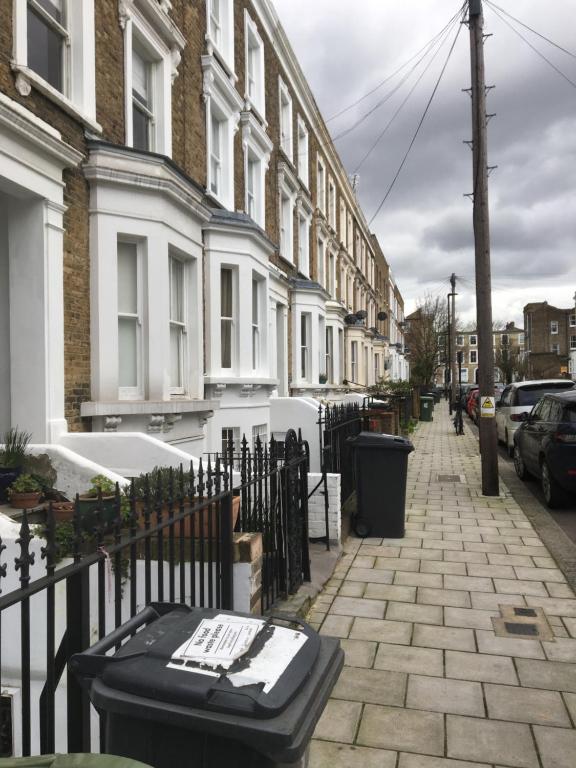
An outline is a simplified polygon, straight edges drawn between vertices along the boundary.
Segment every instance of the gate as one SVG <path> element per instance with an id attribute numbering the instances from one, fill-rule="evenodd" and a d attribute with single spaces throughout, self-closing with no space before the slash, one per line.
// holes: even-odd
<path id="1" fill-rule="evenodd" d="M 341 497 L 343 505 L 354 490 L 354 465 L 352 451 L 347 439 L 357 435 L 364 429 L 368 429 L 366 406 L 354 403 L 352 404 L 338 404 L 331 406 L 319 407 L 319 416 L 318 420 L 319 432 L 321 469 L 325 483 L 326 513 L 328 504 L 326 482 L 326 473 L 339 473 L 341 477 Z M 326 519 L 326 534 L 328 538 L 328 520 Z"/>

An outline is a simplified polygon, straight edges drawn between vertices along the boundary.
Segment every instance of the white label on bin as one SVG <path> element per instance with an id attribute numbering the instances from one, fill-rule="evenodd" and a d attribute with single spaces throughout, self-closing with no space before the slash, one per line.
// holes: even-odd
<path id="1" fill-rule="evenodd" d="M 270 637 L 256 656 L 250 659 L 247 667 L 240 671 L 229 674 L 228 679 L 236 687 L 260 683 L 264 683 L 263 692 L 267 693 L 273 688 L 292 660 L 308 639 L 302 632 L 283 627 L 275 626 Z"/>
<path id="2" fill-rule="evenodd" d="M 220 615 L 212 619 L 203 619 L 190 638 L 179 647 L 171 657 L 171 661 L 177 663 L 168 665 L 181 669 L 186 667 L 187 663 L 204 665 L 210 667 L 222 667 L 226 669 L 236 660 L 245 654 L 249 649 L 258 633 L 266 623 L 262 620 Z"/>

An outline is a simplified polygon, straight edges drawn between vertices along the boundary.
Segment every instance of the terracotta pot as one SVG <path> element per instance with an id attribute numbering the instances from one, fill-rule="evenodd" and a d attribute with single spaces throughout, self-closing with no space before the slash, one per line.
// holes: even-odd
<path id="1" fill-rule="evenodd" d="M 13 508 L 18 509 L 31 509 L 38 506 L 41 496 L 41 492 L 30 492 L 22 493 L 12 492 L 10 496 L 10 503 Z"/>
<path id="2" fill-rule="evenodd" d="M 62 502 L 52 502 L 52 510 L 55 523 L 62 522 L 68 522 L 74 519 L 74 502 L 68 501 L 64 501 Z"/>
<path id="3" fill-rule="evenodd" d="M 203 512 L 196 512 L 184 518 L 184 523 L 183 538 L 191 538 L 192 532 L 195 538 L 208 538 L 209 534 L 209 519 L 213 537 L 217 529 L 217 524 L 216 517 L 219 512 L 220 502 L 214 502 L 211 510 L 209 506 L 204 507 Z M 235 526 L 240 512 L 240 496 L 232 496 L 232 530 Z M 136 502 L 136 509 L 138 516 L 138 527 L 144 530 L 144 523 L 143 502 Z M 150 516 L 150 526 L 152 530 L 156 525 L 156 515 L 153 510 Z M 175 537 L 180 535 L 180 522 L 176 522 L 174 526 Z M 194 499 L 195 505 L 207 501 L 207 497 L 199 497 Z M 163 522 L 166 521 L 168 514 L 168 506 L 163 507 Z M 176 504 L 173 511 L 175 516 L 179 514 L 179 510 Z M 202 513 L 202 532 L 200 535 L 200 519 Z M 164 533 L 167 535 L 167 528 Z"/>

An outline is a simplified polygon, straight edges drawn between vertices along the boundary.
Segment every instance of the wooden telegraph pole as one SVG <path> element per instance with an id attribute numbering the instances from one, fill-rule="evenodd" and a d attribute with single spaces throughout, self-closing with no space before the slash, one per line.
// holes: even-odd
<path id="1" fill-rule="evenodd" d="M 477 313 L 479 394 L 480 412 L 479 426 L 482 481 L 483 495 L 494 496 L 499 494 L 498 462 L 494 391 L 494 365 L 491 288 L 490 242 L 488 196 L 487 135 L 486 94 L 483 43 L 483 16 L 481 0 L 469 0 L 469 24 L 471 57 L 473 148 L 473 222 L 475 246 L 476 295 Z"/>
<path id="2" fill-rule="evenodd" d="M 451 403 L 455 404 L 457 395 L 457 389 L 459 385 L 459 379 L 457 375 L 456 356 L 456 307 L 455 303 L 456 299 L 456 274 L 452 273 L 450 280 L 452 290 L 449 295 L 452 299 L 451 304 L 450 339 L 451 337 L 450 348 L 450 361 L 451 383 Z"/>

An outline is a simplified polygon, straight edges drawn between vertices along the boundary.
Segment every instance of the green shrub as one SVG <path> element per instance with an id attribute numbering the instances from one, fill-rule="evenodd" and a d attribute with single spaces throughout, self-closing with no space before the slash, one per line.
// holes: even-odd
<path id="1" fill-rule="evenodd" d="M 9 486 L 9 494 L 20 493 L 38 493 L 42 492 L 42 487 L 38 481 L 32 475 L 26 474 L 22 474 Z"/>
<path id="2" fill-rule="evenodd" d="M 27 432 L 19 430 L 18 428 L 11 428 L 5 432 L 2 439 L 4 446 L 0 451 L 0 466 L 5 467 L 16 468 L 21 467 L 25 457 L 27 448 L 31 438 L 31 434 Z"/>

